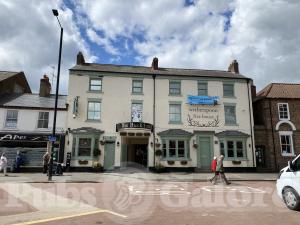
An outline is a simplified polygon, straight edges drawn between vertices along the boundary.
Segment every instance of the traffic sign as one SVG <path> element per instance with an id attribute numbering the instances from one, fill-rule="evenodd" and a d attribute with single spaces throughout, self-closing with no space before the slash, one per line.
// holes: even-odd
<path id="1" fill-rule="evenodd" d="M 48 136 L 48 140 L 51 142 L 56 142 L 56 137 L 54 136 Z"/>

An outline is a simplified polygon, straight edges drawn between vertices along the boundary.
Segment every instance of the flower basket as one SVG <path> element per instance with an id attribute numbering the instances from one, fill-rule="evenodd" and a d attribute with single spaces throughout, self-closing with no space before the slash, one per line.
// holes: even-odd
<path id="1" fill-rule="evenodd" d="M 82 165 L 84 165 L 88 164 L 88 160 L 78 160 L 78 163 Z"/>
<path id="2" fill-rule="evenodd" d="M 173 161 L 167 161 L 168 165 L 174 165 L 176 163 Z"/>
<path id="3" fill-rule="evenodd" d="M 103 145 L 105 144 L 105 141 L 104 140 L 100 140 L 100 144 Z"/>
<path id="4" fill-rule="evenodd" d="M 198 148 L 198 144 L 193 144 L 194 149 L 195 148 Z"/>
<path id="5" fill-rule="evenodd" d="M 233 160 L 232 163 L 236 165 L 242 164 L 241 163 L 241 161 L 237 160 Z"/>
<path id="6" fill-rule="evenodd" d="M 155 151 L 155 155 L 159 157 L 160 156 L 162 155 L 162 150 L 158 149 Z"/>
<path id="7" fill-rule="evenodd" d="M 181 161 L 181 165 L 187 165 L 188 162 L 186 161 Z"/>
<path id="8" fill-rule="evenodd" d="M 161 144 L 160 143 L 156 143 L 155 145 L 156 147 L 160 147 Z"/>

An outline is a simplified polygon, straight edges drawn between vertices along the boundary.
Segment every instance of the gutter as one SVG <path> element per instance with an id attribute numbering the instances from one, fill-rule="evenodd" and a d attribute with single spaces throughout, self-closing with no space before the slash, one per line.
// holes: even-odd
<path id="1" fill-rule="evenodd" d="M 255 156 L 255 148 L 254 143 L 253 128 L 254 130 L 252 118 L 253 112 L 253 107 L 251 107 L 252 103 L 252 95 L 250 99 L 250 96 L 249 91 L 250 93 L 249 86 L 249 80 L 247 80 L 248 97 L 249 114 L 250 118 L 250 123 L 251 133 L 251 137 L 252 153 L 253 167 L 256 167 Z"/>
<path id="2" fill-rule="evenodd" d="M 271 121 L 272 137 L 273 150 L 274 156 L 275 170 L 278 170 L 277 159 L 276 155 L 275 142 L 274 132 L 273 121 L 273 116 L 271 108 L 271 101 L 272 100 L 268 99 L 269 107 L 269 112 Z"/>
<path id="3" fill-rule="evenodd" d="M 155 118 L 156 110 L 156 84 L 155 80 L 156 78 L 156 74 L 154 74 L 152 75 L 153 81 L 153 167 L 155 167 L 155 159 L 156 143 L 156 128 L 155 130 L 156 124 L 156 116 Z"/>

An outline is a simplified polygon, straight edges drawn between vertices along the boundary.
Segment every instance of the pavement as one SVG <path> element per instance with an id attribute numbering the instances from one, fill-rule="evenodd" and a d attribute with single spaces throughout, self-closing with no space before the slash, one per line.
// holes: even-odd
<path id="1" fill-rule="evenodd" d="M 170 173 L 156 173 L 140 171 L 137 169 L 129 169 L 129 170 L 122 172 L 95 173 L 83 172 L 67 172 L 60 176 L 52 176 L 52 182 L 57 183 L 101 183 L 109 181 L 117 181 L 121 179 L 125 179 L 141 181 L 163 181 L 186 182 L 205 182 L 209 180 L 213 175 L 212 173 L 188 173 L 184 172 Z M 9 182 L 16 183 L 44 183 L 48 181 L 46 174 L 38 173 L 8 173 L 8 176 L 3 176 L 3 174 L 0 174 L 0 183 L 5 183 Z M 231 181 L 276 181 L 278 174 L 276 173 L 226 173 L 226 177 Z"/>

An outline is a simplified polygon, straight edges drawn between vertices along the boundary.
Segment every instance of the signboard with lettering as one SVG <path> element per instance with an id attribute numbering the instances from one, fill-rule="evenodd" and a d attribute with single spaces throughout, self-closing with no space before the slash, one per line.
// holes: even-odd
<path id="1" fill-rule="evenodd" d="M 219 109 L 213 106 L 204 106 L 190 105 L 188 111 L 187 120 L 188 126 L 197 127 L 219 127 L 220 120 L 219 119 Z"/>
<path id="2" fill-rule="evenodd" d="M 116 131 L 117 133 L 120 129 L 133 128 L 141 128 L 145 129 L 150 130 L 152 131 L 153 129 L 153 125 L 148 123 L 136 122 L 127 122 L 125 123 L 120 123 L 116 125 Z"/>
<path id="3" fill-rule="evenodd" d="M 41 142 L 48 141 L 48 135 L 40 134 L 35 134 L 37 135 L 31 134 L 25 134 L 7 133 L 1 133 L 0 136 L 0 141 L 34 141 Z"/>

